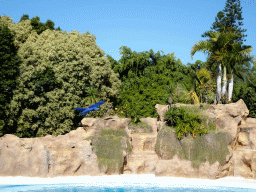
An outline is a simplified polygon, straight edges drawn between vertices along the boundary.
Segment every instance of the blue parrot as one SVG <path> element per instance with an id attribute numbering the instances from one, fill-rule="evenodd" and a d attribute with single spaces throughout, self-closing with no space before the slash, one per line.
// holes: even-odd
<path id="1" fill-rule="evenodd" d="M 105 104 L 105 101 L 101 101 L 97 103 L 90 106 L 88 107 L 90 108 L 73 108 L 76 110 L 81 111 L 81 115 L 84 115 L 90 112 L 91 111 L 96 111 L 100 109 L 98 108 L 97 107 L 103 104 L 104 102 Z"/>

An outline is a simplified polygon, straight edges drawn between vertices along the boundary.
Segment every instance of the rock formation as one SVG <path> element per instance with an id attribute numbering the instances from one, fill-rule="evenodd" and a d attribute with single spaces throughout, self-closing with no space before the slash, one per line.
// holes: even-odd
<path id="1" fill-rule="evenodd" d="M 165 112 L 171 107 L 168 105 L 164 105 L 156 104 L 155 107 L 159 116 L 160 121 L 164 122 L 162 121 L 164 121 L 164 116 Z"/>
<path id="2" fill-rule="evenodd" d="M 152 126 L 153 132 L 151 133 L 136 133 L 132 134 L 132 145 L 133 149 L 128 159 L 127 164 L 124 169 L 124 173 L 127 174 L 153 174 L 154 172 L 155 167 L 158 160 L 158 157 L 155 151 L 155 147 L 157 136 L 157 130 L 158 126 L 156 118 L 152 118 L 148 117 L 139 119 L 143 122 L 147 123 Z"/>
<path id="3" fill-rule="evenodd" d="M 92 147 L 88 141 L 82 140 L 90 135 L 90 133 L 86 133 L 81 127 L 65 135 L 60 135 L 56 137 L 48 135 L 48 136 L 37 138 L 19 138 L 13 135 L 7 134 L 0 138 L 0 176 L 17 176 L 40 177 L 72 176 L 85 175 L 100 175 L 100 171 L 98 167 L 97 156 L 92 152 Z"/>
<path id="4" fill-rule="evenodd" d="M 173 129 L 165 125 L 164 113 L 171 107 L 168 105 L 157 105 L 155 106 L 159 115 L 159 121 L 155 118 L 141 118 L 140 120 L 150 125 L 150 131 L 145 133 L 141 132 L 137 132 L 132 133 L 128 126 L 132 119 L 111 116 L 104 118 L 84 118 L 82 121 L 82 126 L 74 130 L 67 134 L 55 137 L 50 135 L 38 138 L 19 138 L 13 135 L 7 134 L 0 138 L 0 176 L 19 176 L 42 177 L 70 176 L 87 175 L 120 174 L 154 174 L 158 176 L 192 177 L 214 179 L 229 176 L 240 176 L 248 178 L 256 178 L 256 156 L 254 155 L 256 150 L 256 119 L 252 118 L 247 118 L 249 112 L 244 102 L 240 99 L 237 103 L 212 105 L 203 113 L 215 122 L 217 130 L 195 138 L 189 136 L 178 140 Z M 94 142 L 90 138 L 101 134 L 103 129 L 125 130 L 127 137 L 122 139 L 120 144 L 122 147 L 122 167 L 117 167 L 115 172 L 110 172 L 107 166 L 100 168 L 99 165 L 100 160 L 97 156 L 97 151 L 94 147 Z M 171 106 L 194 106 L 183 104 L 174 104 Z M 129 152 L 127 143 L 131 144 L 132 150 Z M 110 145 L 110 150 L 114 150 Z"/>

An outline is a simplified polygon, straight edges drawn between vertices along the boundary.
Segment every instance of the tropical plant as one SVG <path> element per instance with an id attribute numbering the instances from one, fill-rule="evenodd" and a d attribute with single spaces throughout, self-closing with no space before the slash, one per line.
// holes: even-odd
<path id="1" fill-rule="evenodd" d="M 238 43 L 236 42 L 232 44 L 225 44 L 225 45 L 221 51 L 216 51 L 214 55 L 211 57 L 214 58 L 216 62 L 217 61 L 221 61 L 224 67 L 223 83 L 222 92 L 223 97 L 226 93 L 226 88 L 227 84 L 226 79 L 226 73 L 228 72 L 229 76 L 228 89 L 228 101 L 231 101 L 233 89 L 233 75 L 234 73 L 240 75 L 238 76 L 243 76 L 242 71 L 243 73 L 243 68 L 245 67 L 249 68 L 250 67 L 249 63 L 253 61 L 253 57 L 249 54 L 252 50 L 252 46 L 241 46 L 242 43 Z M 232 39 L 236 39 L 241 36 L 240 35 L 236 35 L 231 33 L 231 31 L 229 31 L 230 37 Z"/>
<path id="2" fill-rule="evenodd" d="M 193 55 L 198 51 L 202 51 L 207 52 L 209 57 L 213 60 L 213 65 L 216 65 L 217 62 L 217 97 L 218 103 L 220 103 L 221 95 L 221 65 L 223 65 L 227 67 L 227 63 L 231 63 L 226 61 L 232 57 L 238 58 L 236 57 L 238 52 L 231 48 L 231 50 L 227 48 L 229 47 L 231 41 L 237 38 L 239 36 L 234 34 L 229 31 L 229 33 L 225 33 L 215 32 L 210 31 L 205 33 L 206 36 L 210 37 L 210 39 L 205 41 L 201 41 L 194 46 L 192 48 L 191 54 L 193 59 Z M 232 49 L 233 53 L 230 53 Z M 239 48 L 236 47 L 238 51 L 239 49 Z M 230 69 L 231 64 L 228 68 Z M 236 46 L 235 44 L 234 47 Z"/>
<path id="3" fill-rule="evenodd" d="M 175 128 L 176 135 L 179 140 L 184 134 L 185 136 L 189 133 L 191 133 L 193 137 L 195 137 L 202 134 L 207 133 L 207 131 L 205 121 L 201 114 L 199 113 L 193 113 L 189 112 L 188 108 L 184 107 L 171 107 L 165 114 L 165 118 L 167 121 L 167 125 L 171 126 Z"/>
<path id="4" fill-rule="evenodd" d="M 243 21 L 242 14 L 242 7 L 240 7 L 240 0 L 227 0 L 226 2 L 225 9 L 222 11 L 218 12 L 216 19 L 215 17 L 215 21 L 212 25 L 211 30 L 222 33 L 228 33 L 232 32 L 232 33 L 237 35 L 236 37 L 226 44 L 226 45 L 223 51 L 222 49 L 221 55 L 222 55 L 230 51 L 226 49 L 227 47 L 236 42 L 237 43 L 242 43 L 242 41 L 247 41 L 244 39 L 247 35 L 242 34 L 248 30 L 245 30 L 238 27 L 243 26 L 242 19 Z M 227 86 L 227 64 L 223 62 L 222 61 L 222 65 L 224 72 L 223 77 L 223 81 L 222 90 L 218 85 L 217 88 L 217 92 L 220 92 L 221 89 L 221 94 L 223 98 L 227 98 L 226 94 Z M 208 36 L 207 32 L 206 32 L 201 36 L 204 37 Z M 218 83 L 216 84 L 219 84 L 221 80 L 220 76 L 218 79 Z M 219 75 L 221 72 L 221 67 L 220 65 L 218 72 L 219 70 Z M 231 82 L 233 81 L 229 80 L 230 84 L 232 84 Z M 229 77 L 233 76 L 234 75 L 229 75 Z M 238 21 L 237 23 L 235 22 Z M 231 87 L 230 89 L 231 92 Z"/>
<path id="5" fill-rule="evenodd" d="M 210 71 L 208 69 L 204 68 L 202 68 L 195 70 L 191 70 L 191 80 L 193 85 L 193 89 L 192 93 L 196 96 L 194 96 L 195 98 L 197 97 L 198 102 L 194 102 L 192 103 L 199 104 L 199 99 L 201 103 L 202 103 L 204 99 L 207 104 L 207 102 L 211 102 L 214 100 L 213 91 L 213 82 Z"/>
<path id="6" fill-rule="evenodd" d="M 134 51 L 132 52 L 130 48 L 124 47 L 120 47 L 120 51 L 122 55 L 121 59 L 117 63 L 111 56 L 107 56 L 114 71 L 119 74 L 122 83 L 120 87 L 120 97 L 115 107 L 120 109 L 126 117 L 132 118 L 135 123 L 142 117 L 157 117 L 155 106 L 157 104 L 167 104 L 168 98 L 170 98 L 171 94 L 176 95 L 178 99 L 174 98 L 174 102 L 178 102 L 184 98 L 178 89 L 176 92 L 176 82 L 179 82 L 178 88 L 182 87 L 186 93 L 190 83 L 185 76 L 189 74 L 189 72 L 186 67 L 179 61 L 175 60 L 174 54 L 161 55 L 160 52 L 154 53 L 152 49 L 147 52 L 138 53 Z"/>

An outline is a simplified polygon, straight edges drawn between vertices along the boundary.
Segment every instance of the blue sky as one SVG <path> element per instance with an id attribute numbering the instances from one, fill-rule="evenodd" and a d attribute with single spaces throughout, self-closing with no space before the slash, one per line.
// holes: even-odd
<path id="1" fill-rule="evenodd" d="M 122 46 L 126 46 L 137 52 L 149 51 L 151 48 L 155 53 L 161 50 L 166 54 L 174 52 L 176 59 L 180 59 L 183 64 L 193 63 L 197 60 L 206 61 L 207 56 L 201 52 L 196 53 L 191 61 L 191 47 L 198 41 L 208 39 L 200 37 L 204 32 L 210 29 L 218 12 L 224 9 L 226 0 L 193 0 L 124 0 L 50 0 L 37 1 L 33 0 L 0 0 L 0 15 L 7 15 L 12 18 L 14 23 L 18 22 L 23 14 L 28 14 L 30 19 L 38 15 L 44 24 L 50 18 L 55 24 L 55 28 L 59 27 L 69 33 L 72 30 L 80 31 L 80 33 L 84 33 L 88 31 L 96 36 L 96 43 L 105 53 L 110 55 L 116 60 L 120 59 L 119 48 Z M 255 57 L 256 39 L 256 4 L 255 0 L 241 0 L 243 23 L 242 29 L 247 29 L 246 36 L 247 34 L 245 45 L 251 45 L 253 49 L 252 53 Z"/>

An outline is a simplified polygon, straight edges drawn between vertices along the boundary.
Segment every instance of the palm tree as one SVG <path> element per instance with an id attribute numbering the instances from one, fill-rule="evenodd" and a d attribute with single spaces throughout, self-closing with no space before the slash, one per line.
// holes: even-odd
<path id="1" fill-rule="evenodd" d="M 192 92 L 196 94 L 198 98 L 198 102 L 200 97 L 200 103 L 202 103 L 204 98 L 206 100 L 206 104 L 209 98 L 210 94 L 210 93 L 212 89 L 211 87 L 212 83 L 212 79 L 210 71 L 205 68 L 201 68 L 195 71 L 193 70 L 191 70 L 190 74 L 191 78 L 191 82 L 193 89 L 192 87 L 191 94 Z"/>
<path id="2" fill-rule="evenodd" d="M 253 56 L 252 56 L 248 54 L 252 51 L 252 47 L 250 46 L 241 46 L 241 43 L 236 43 L 231 47 L 233 47 L 232 51 L 228 57 L 230 58 L 229 67 L 229 69 L 228 69 L 230 76 L 229 74 L 228 91 L 228 101 L 230 102 L 232 97 L 233 89 L 233 75 L 235 74 L 241 77 L 245 76 L 244 75 L 243 73 L 245 69 L 245 67 L 250 68 L 249 62 L 253 62 Z"/>
<path id="3" fill-rule="evenodd" d="M 224 67 L 222 93 L 223 97 L 226 93 L 227 87 L 227 81 L 226 76 L 227 70 L 229 75 L 229 80 L 228 85 L 229 83 L 228 90 L 228 101 L 232 101 L 231 100 L 233 89 L 233 73 L 234 73 L 241 77 L 243 76 L 242 72 L 244 71 L 243 66 L 249 67 L 249 62 L 253 62 L 253 57 L 248 54 L 252 51 L 252 46 L 241 46 L 242 43 L 238 43 L 236 42 L 232 44 L 225 44 L 223 48 L 219 51 L 216 51 L 214 55 L 211 57 L 216 61 L 221 61 Z M 231 29 L 233 29 L 230 26 L 228 34 L 229 32 L 230 36 L 228 38 L 232 39 L 236 39 L 242 36 L 240 35 L 232 34 L 230 30 Z"/>
<path id="4" fill-rule="evenodd" d="M 230 52 L 230 42 L 239 37 L 239 36 L 233 33 L 231 33 L 231 27 L 228 33 L 220 32 L 215 32 L 209 31 L 204 34 L 209 37 L 211 38 L 209 40 L 197 42 L 192 48 L 191 54 L 191 58 L 193 59 L 193 55 L 198 51 L 203 51 L 204 53 L 208 53 L 209 58 L 214 62 L 211 63 L 215 66 L 217 63 L 217 99 L 218 103 L 220 103 L 221 95 L 221 68 L 223 65 L 224 69 L 224 83 L 223 90 L 227 89 L 225 84 L 226 78 L 226 73 L 225 75 L 227 64 L 230 64 L 228 68 L 232 68 L 230 62 L 225 62 L 231 57 L 238 63 L 240 62 L 238 58 L 239 57 L 236 57 L 237 53 L 238 52 L 234 51 L 234 47 L 231 48 L 233 51 L 231 55 Z M 225 91 L 222 92 L 225 94 Z"/>
<path id="5" fill-rule="evenodd" d="M 210 37 L 210 39 L 205 41 L 200 41 L 196 43 L 197 44 L 192 47 L 191 55 L 191 59 L 193 59 L 193 55 L 198 51 L 203 51 L 203 52 L 208 54 L 209 58 L 212 58 L 213 54 L 214 56 L 218 50 L 223 49 L 223 44 L 220 42 L 227 41 L 227 35 L 224 34 L 224 33 L 208 31 L 208 32 L 205 33 L 206 36 Z M 217 62 L 213 64 L 217 64 L 217 100 L 219 104 L 221 97 L 221 62 Z"/>

